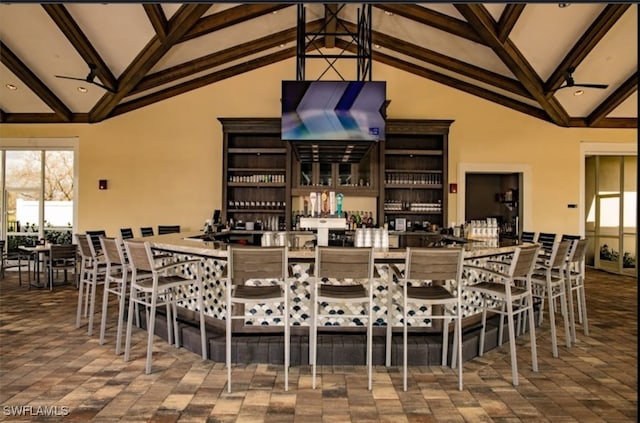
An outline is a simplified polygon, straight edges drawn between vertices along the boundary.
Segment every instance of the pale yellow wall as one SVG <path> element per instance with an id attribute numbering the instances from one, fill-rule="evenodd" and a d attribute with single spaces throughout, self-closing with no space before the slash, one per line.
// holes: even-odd
<path id="1" fill-rule="evenodd" d="M 198 230 L 214 208 L 221 208 L 222 131 L 217 117 L 277 117 L 280 113 L 280 80 L 295 79 L 295 62 L 290 60 L 229 79 L 96 124 L 68 125 L 0 125 L 0 137 L 79 137 L 79 214 L 78 231 L 103 228 L 111 235 L 117 234 L 120 227 L 129 226 L 135 229 L 146 225 L 179 224 L 185 229 Z M 564 129 L 456 90 L 375 62 L 374 79 L 387 81 L 387 96 L 391 101 L 388 118 L 454 119 L 450 134 L 449 182 L 457 182 L 457 163 L 519 163 L 531 165 L 533 187 L 532 230 L 577 233 L 579 228 L 579 209 L 567 209 L 567 203 L 579 203 L 579 143 L 583 141 L 637 143 L 637 130 L 589 129 Z M 449 221 L 456 221 L 457 194 L 449 194 Z M 107 179 L 110 187 L 105 191 L 98 191 L 98 179 Z M 370 209 L 369 198 L 355 208 Z"/>

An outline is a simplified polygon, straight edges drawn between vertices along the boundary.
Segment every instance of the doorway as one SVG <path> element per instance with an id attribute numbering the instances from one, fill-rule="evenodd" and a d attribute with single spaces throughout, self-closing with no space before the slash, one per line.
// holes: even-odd
<path id="1" fill-rule="evenodd" d="M 467 173 L 466 177 L 465 204 L 465 214 L 467 221 L 476 220 L 484 220 L 488 218 L 494 218 L 497 222 L 501 239 L 518 239 L 521 230 L 520 223 L 522 221 L 521 208 L 522 177 L 521 173 Z"/>
<path id="2" fill-rule="evenodd" d="M 637 277 L 637 228 L 636 224 L 637 214 L 637 156 L 611 155 L 586 155 L 585 160 L 585 237 L 590 241 L 585 264 L 603 270 Z"/>

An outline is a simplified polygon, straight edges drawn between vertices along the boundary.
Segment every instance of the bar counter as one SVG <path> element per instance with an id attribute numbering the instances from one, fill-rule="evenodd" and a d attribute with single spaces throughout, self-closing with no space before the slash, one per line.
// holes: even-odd
<path id="1" fill-rule="evenodd" d="M 224 286 L 227 251 L 226 246 L 218 242 L 206 241 L 196 238 L 202 233 L 196 232 L 185 232 L 175 234 L 159 235 L 140 239 L 151 243 L 152 248 L 186 257 L 198 257 L 202 259 L 202 272 L 203 277 L 205 314 L 214 325 L 223 327 L 226 310 Z M 378 276 L 374 282 L 374 326 L 385 326 L 391 317 L 394 326 L 401 326 L 400 319 L 401 311 L 397 306 L 399 298 L 394 294 L 394 305 L 390 307 L 389 284 L 394 282 L 395 278 L 390 270 L 392 265 L 402 270 L 405 257 L 405 249 L 390 249 L 385 251 L 377 250 L 373 253 Z M 310 281 L 309 266 L 315 259 L 314 249 L 289 249 L 290 291 L 291 326 L 309 326 L 310 310 Z M 270 317 L 274 303 L 244 309 L 245 320 L 243 326 L 234 328 L 234 332 L 265 332 L 281 330 L 281 319 Z M 478 265 L 489 258 L 507 257 L 515 250 L 515 246 L 492 247 L 480 242 L 465 243 L 465 262 Z M 327 311 L 334 316 L 321 323 L 324 326 L 344 330 L 357 328 L 349 319 L 342 319 L 339 315 L 359 313 L 360 307 L 356 306 L 352 311 L 347 303 Z M 471 291 L 465 291 L 463 295 L 463 316 L 467 317 L 479 314 L 480 297 Z M 408 322 L 410 326 L 430 327 L 430 308 L 425 308 L 414 315 Z M 473 284 L 477 279 L 477 275 L 465 271 L 463 285 Z M 197 311 L 195 300 L 187 300 L 181 304 L 186 310 Z"/>

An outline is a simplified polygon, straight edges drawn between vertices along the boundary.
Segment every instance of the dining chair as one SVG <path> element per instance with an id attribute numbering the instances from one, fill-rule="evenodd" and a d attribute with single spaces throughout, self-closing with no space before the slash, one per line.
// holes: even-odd
<path id="1" fill-rule="evenodd" d="M 461 391 L 463 387 L 462 360 L 462 305 L 461 301 L 463 258 L 463 248 L 415 248 L 407 247 L 403 274 L 398 275 L 398 285 L 401 289 L 403 336 L 403 390 L 407 391 L 407 345 L 409 321 L 412 311 L 426 307 L 431 307 L 430 321 L 441 320 L 443 337 L 442 344 L 442 366 L 447 366 L 449 324 L 454 321 L 454 337 L 452 357 L 452 368 L 458 363 L 458 387 Z M 387 346 L 389 346 L 392 333 L 392 325 L 389 321 L 387 328 Z M 441 312 L 436 313 L 434 308 L 441 308 Z M 393 298 L 392 291 L 389 298 Z"/>
<path id="2" fill-rule="evenodd" d="M 158 228 L 158 235 L 163 235 L 173 233 L 179 233 L 180 231 L 180 225 L 159 225 Z"/>
<path id="3" fill-rule="evenodd" d="M 288 391 L 288 376 L 290 361 L 290 338 L 288 294 L 288 252 L 287 247 L 254 247 L 234 245 L 229 245 L 228 250 L 227 275 L 225 288 L 226 292 L 226 355 L 227 377 L 227 390 L 231 394 L 231 376 L 233 320 L 245 320 L 244 313 L 238 313 L 234 305 L 241 305 L 245 306 L 277 303 L 283 323 L 284 341 L 284 359 L 285 391 Z M 253 281 L 250 286 L 247 281 Z"/>
<path id="4" fill-rule="evenodd" d="M 103 284 L 105 279 L 107 265 L 103 255 L 99 256 L 94 248 L 89 234 L 76 234 L 78 248 L 81 258 L 81 264 L 79 284 L 77 314 L 76 319 L 76 328 L 80 328 L 84 307 L 84 313 L 85 319 L 88 315 L 88 336 L 93 335 L 93 329 L 95 306 L 95 298 L 98 285 Z M 83 293 L 85 297 L 83 302 Z"/>
<path id="5" fill-rule="evenodd" d="M 466 286 L 465 290 L 474 291 L 481 295 L 482 303 L 482 315 L 479 345 L 479 356 L 483 356 L 487 322 L 487 314 L 488 310 L 498 314 L 500 318 L 498 338 L 501 342 L 503 332 L 502 328 L 505 316 L 507 318 L 512 374 L 512 382 L 514 386 L 519 385 L 517 363 L 514 317 L 521 315 L 528 316 L 532 367 L 533 371 L 538 372 L 537 352 L 531 278 L 538 254 L 539 244 L 517 246 L 506 272 L 499 272 L 499 267 L 493 268 L 470 265 L 464 265 L 464 271 L 469 272 L 476 272 L 483 281 Z"/>
<path id="6" fill-rule="evenodd" d="M 165 305 L 167 321 L 168 340 L 170 344 L 174 343 L 177 349 L 180 345 L 180 333 L 177 320 L 177 304 L 192 299 L 196 300 L 200 323 L 201 349 L 202 359 L 207 360 L 207 346 L 203 299 L 203 287 L 201 269 L 202 259 L 187 259 L 171 262 L 167 264 L 159 264 L 154 258 L 150 243 L 124 240 L 125 250 L 131 266 L 132 275 L 130 285 L 129 304 L 125 345 L 124 362 L 128 361 L 130 356 L 133 319 L 136 305 L 140 305 L 149 309 L 149 316 L 147 320 L 147 345 L 145 373 L 150 375 L 152 368 L 152 359 L 156 311 L 158 306 Z M 184 268 L 184 272 L 173 272 L 166 277 L 168 269 Z M 150 273 L 150 278 L 138 278 L 141 272 Z M 194 275 L 195 279 L 191 279 L 186 275 Z"/>
<path id="7" fill-rule="evenodd" d="M 58 271 L 64 271 L 64 282 L 68 282 L 68 272 L 73 270 L 74 279 L 76 279 L 77 271 L 77 245 L 73 244 L 61 245 L 54 245 L 56 244 L 50 246 L 49 250 L 45 258 L 45 267 L 47 271 L 50 290 L 53 290 L 55 275 Z"/>
<path id="8" fill-rule="evenodd" d="M 533 296 L 540 300 L 539 325 L 542 325 L 545 306 L 545 299 L 548 304 L 549 323 L 550 327 L 553 357 L 558 357 L 557 337 L 555 319 L 555 300 L 560 301 L 561 313 L 564 323 L 566 344 L 567 348 L 571 347 L 571 337 L 569 323 L 569 316 L 567 312 L 567 306 L 566 285 L 565 280 L 566 274 L 565 269 L 567 264 L 566 259 L 570 245 L 570 241 L 559 241 L 555 242 L 548 261 L 544 264 L 538 263 L 532 276 Z"/>
<path id="9" fill-rule="evenodd" d="M 585 257 L 588 244 L 588 239 L 581 239 L 573 241 L 566 267 L 566 279 L 568 302 L 572 341 L 576 342 L 576 325 L 574 311 L 573 293 L 575 292 L 576 296 L 579 323 L 582 324 L 584 335 L 589 336 L 586 301 L 585 284 Z"/>
<path id="10" fill-rule="evenodd" d="M 120 231 L 122 240 L 134 238 L 134 236 L 132 228 L 121 228 Z"/>
<path id="11" fill-rule="evenodd" d="M 0 252 L 1 256 L 0 265 L 0 279 L 4 279 L 6 269 L 13 268 L 18 268 L 18 276 L 19 286 L 22 286 L 22 270 L 25 265 L 27 269 L 27 280 L 30 282 L 31 275 L 30 274 L 31 268 L 30 263 L 33 256 L 31 253 L 14 249 L 13 250 L 6 248 L 6 240 L 0 240 Z"/>
<path id="12" fill-rule="evenodd" d="M 331 326 L 330 320 L 338 317 L 342 319 L 351 319 L 355 325 L 362 326 L 362 317 L 367 319 L 366 363 L 368 374 L 368 389 L 372 390 L 372 367 L 373 287 L 374 271 L 373 248 L 328 247 L 317 246 L 315 252 L 314 274 L 311 280 L 313 285 L 311 303 L 312 310 L 310 340 L 310 359 L 312 366 L 312 388 L 316 389 L 318 326 L 325 319 L 325 325 Z M 362 304 L 363 313 L 355 314 L 341 314 L 337 316 L 329 311 L 320 314 L 319 305 L 325 307 L 332 304 Z"/>
<path id="13" fill-rule="evenodd" d="M 141 236 L 144 237 L 154 236 L 154 232 L 152 227 L 142 227 L 140 228 Z"/>

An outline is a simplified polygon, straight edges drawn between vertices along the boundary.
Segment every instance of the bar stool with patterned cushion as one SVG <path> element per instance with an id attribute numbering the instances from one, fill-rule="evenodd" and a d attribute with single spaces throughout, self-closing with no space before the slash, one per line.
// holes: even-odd
<path id="1" fill-rule="evenodd" d="M 323 247 L 317 246 L 314 273 L 312 280 L 313 286 L 311 305 L 313 311 L 310 336 L 310 355 L 312 367 L 312 388 L 316 388 L 318 325 L 322 319 L 333 318 L 350 319 L 360 325 L 363 316 L 367 321 L 366 363 L 368 371 L 368 389 L 372 390 L 372 339 L 373 313 L 372 309 L 373 297 L 374 261 L 372 248 Z M 365 314 L 341 314 L 319 313 L 319 307 L 321 303 L 323 307 L 333 304 L 362 304 Z"/>
<path id="2" fill-rule="evenodd" d="M 288 276 L 288 252 L 286 247 L 255 247 L 235 245 L 229 245 L 228 250 L 227 274 L 226 283 L 226 346 L 227 390 L 231 393 L 231 365 L 233 320 L 245 320 L 245 314 L 236 312 L 235 305 L 241 305 L 245 306 L 277 303 L 283 323 L 284 339 L 284 359 L 285 391 L 288 390 L 288 374 L 290 362 L 290 336 L 288 299 L 289 295 Z M 253 285 L 246 284 L 247 281 L 252 281 Z"/>

